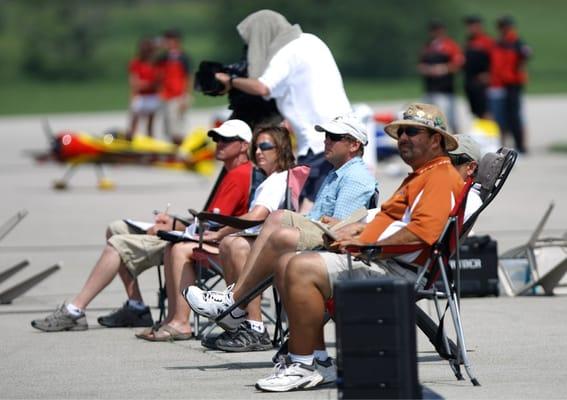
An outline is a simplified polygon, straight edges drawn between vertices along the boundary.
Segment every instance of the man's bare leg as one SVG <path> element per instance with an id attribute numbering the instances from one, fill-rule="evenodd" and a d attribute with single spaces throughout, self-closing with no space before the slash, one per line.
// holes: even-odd
<path id="1" fill-rule="evenodd" d="M 250 256 L 244 267 L 244 271 L 235 286 L 233 294 L 235 301 L 239 300 L 243 296 L 250 291 L 260 283 L 274 273 L 275 265 L 281 256 L 287 253 L 293 252 L 296 250 L 300 235 L 299 231 L 295 228 L 280 228 L 273 231 L 268 238 L 257 252 L 257 256 L 253 260 Z M 252 251 L 258 250 L 257 243 L 255 243 Z"/>
<path id="2" fill-rule="evenodd" d="M 255 264 L 256 260 L 259 256 L 260 252 L 266 243 L 269 239 L 272 233 L 282 227 L 282 223 L 284 212 L 283 210 L 276 210 L 270 214 L 262 225 L 262 229 L 251 248 L 251 250 L 244 268 L 244 273 L 248 270 L 251 265 Z"/>
<path id="3" fill-rule="evenodd" d="M 219 248 L 219 256 L 227 285 L 237 282 L 242 274 L 246 262 L 250 253 L 253 242 L 253 240 L 246 238 L 229 236 L 224 238 L 221 242 Z M 262 322 L 261 305 L 261 296 L 258 296 L 249 302 L 246 308 L 248 320 Z"/>
<path id="4" fill-rule="evenodd" d="M 114 278 L 118 273 L 122 262 L 118 252 L 111 245 L 106 245 L 100 257 L 79 294 L 75 297 L 71 303 L 75 306 L 84 310 L 88 305 Z"/>
<path id="5" fill-rule="evenodd" d="M 135 300 L 143 303 L 143 299 L 139 287 L 137 279 L 133 277 L 122 262 L 119 268 L 118 273 L 123 283 L 128 299 Z M 107 241 L 113 235 L 111 231 L 107 227 L 106 234 Z"/>
<path id="6" fill-rule="evenodd" d="M 298 355 L 310 355 L 316 350 L 321 348 L 322 334 L 325 306 L 325 299 L 329 297 L 331 292 L 328 280 L 327 270 L 322 258 L 316 253 L 302 253 L 292 258 L 285 269 L 284 290 L 284 305 L 287 311 L 290 331 L 289 352 Z"/>

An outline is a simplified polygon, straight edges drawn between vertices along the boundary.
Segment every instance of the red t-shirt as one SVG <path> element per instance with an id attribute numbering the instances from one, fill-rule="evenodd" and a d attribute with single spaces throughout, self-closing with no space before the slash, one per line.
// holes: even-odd
<path id="1" fill-rule="evenodd" d="M 169 51 L 159 61 L 160 68 L 163 78 L 161 93 L 161 97 L 167 100 L 184 95 L 187 90 L 190 70 L 189 61 L 188 57 L 183 52 L 177 51 Z"/>
<path id="2" fill-rule="evenodd" d="M 139 80 L 143 83 L 144 88 L 134 91 L 138 94 L 154 94 L 158 92 L 159 69 L 151 62 L 138 59 L 133 59 L 129 64 L 128 70 L 130 74 L 135 76 Z"/>
<path id="3" fill-rule="evenodd" d="M 253 164 L 249 161 L 228 171 L 220 183 L 206 211 L 212 212 L 217 208 L 219 213 L 224 215 L 239 216 L 248 212 L 248 208 Z"/>
<path id="4" fill-rule="evenodd" d="M 514 30 L 510 30 L 502 37 L 497 41 L 496 45 L 493 49 L 491 56 L 492 63 L 491 68 L 491 85 L 496 87 L 504 85 L 520 85 L 526 83 L 527 79 L 527 74 L 524 63 L 530 54 L 530 50 L 519 38 L 517 34 Z"/>

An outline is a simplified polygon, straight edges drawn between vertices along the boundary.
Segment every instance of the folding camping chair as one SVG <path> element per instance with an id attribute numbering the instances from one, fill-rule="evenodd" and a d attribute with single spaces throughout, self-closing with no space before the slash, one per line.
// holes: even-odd
<path id="1" fill-rule="evenodd" d="M 553 201 L 546 211 L 526 244 L 509 250 L 499 257 L 499 275 L 503 286 L 508 295 L 514 296 L 526 294 L 536 294 L 536 288 L 541 287 L 545 295 L 553 295 L 556 287 L 561 286 L 560 281 L 567 273 L 567 234 L 563 237 L 554 237 L 540 238 L 541 233 L 554 207 Z M 552 261 L 551 267 L 545 268 L 539 262 L 545 253 L 550 253 Z M 521 269 L 514 274 L 514 264 L 521 263 Z M 520 275 L 520 279 L 515 279 L 515 275 Z"/>
<path id="2" fill-rule="evenodd" d="M 498 152 L 486 154 L 480 162 L 476 182 L 480 187 L 480 196 L 483 201 L 481 207 L 472 214 L 467 221 L 463 221 L 467 197 L 473 182 L 468 178 L 462 191 L 437 242 L 429 248 L 430 256 L 425 265 L 419 268 L 416 281 L 416 299 L 430 298 L 434 300 L 439 321 L 439 326 L 417 306 L 416 319 L 418 325 L 434 345 L 439 354 L 448 361 L 457 379 L 463 380 L 459 365 L 463 364 L 471 382 L 476 386 L 480 385 L 474 374 L 467 354 L 462 323 L 459 308 L 460 243 L 469 233 L 481 212 L 490 204 L 502 188 L 517 158 L 517 153 L 513 150 L 502 148 Z M 364 259 L 370 261 L 380 256 L 410 253 L 419 249 L 424 250 L 426 245 L 411 245 L 399 246 L 353 246 L 348 249 L 349 261 L 352 253 L 360 253 Z M 447 340 L 443 326 L 444 315 L 437 301 L 444 298 L 448 301 L 445 310 L 449 309 L 454 325 L 457 343 Z M 441 277 L 443 290 L 437 290 L 434 284 Z M 449 261 L 451 257 L 455 257 L 455 272 L 452 271 Z"/>
<path id="3" fill-rule="evenodd" d="M 198 280 L 203 283 L 203 287 L 212 288 L 222 280 L 222 268 L 213 266 L 206 270 L 198 270 Z M 165 317 L 167 295 L 165 285 L 162 277 L 161 266 L 157 265 L 158 283 L 158 308 L 160 312 L 157 323 L 159 324 Z M 252 195 L 265 178 L 264 173 L 258 168 L 254 167 L 251 174 L 250 187 L 249 205 L 253 197 Z M 203 209 L 207 209 L 213 199 L 217 189 L 227 172 L 226 168 L 222 168 L 204 205 Z M 173 227 L 179 222 L 183 225 L 188 226 L 192 224 L 194 217 L 199 213 L 191 209 L 189 209 L 190 215 L 188 218 L 177 216 L 173 216 Z"/>
<path id="4" fill-rule="evenodd" d="M 211 286 L 199 278 L 211 269 L 216 271 L 220 270 L 222 275 L 222 268 L 217 256 L 206 251 L 202 245 L 202 233 L 207 229 L 206 223 L 214 223 L 233 227 L 240 230 L 244 230 L 262 224 L 264 220 L 252 221 L 230 216 L 207 212 L 201 212 L 196 215 L 200 225 L 200 236 L 199 247 L 193 251 L 193 259 L 197 272 L 197 279 L 196 283 L 202 290 L 211 290 Z M 305 165 L 299 165 L 292 168 L 288 171 L 286 195 L 284 209 L 295 210 L 299 209 L 299 198 L 304 185 L 309 175 L 310 167 Z M 274 332 L 272 342 L 276 347 L 281 341 L 283 328 L 281 317 L 281 304 L 277 291 L 274 286 L 273 292 L 273 296 L 275 311 L 275 317 L 265 310 L 261 312 L 267 320 L 274 324 Z M 198 336 L 207 336 L 210 331 L 214 328 L 215 324 L 207 324 L 204 328 L 200 328 L 199 315 L 194 312 L 195 330 Z"/>

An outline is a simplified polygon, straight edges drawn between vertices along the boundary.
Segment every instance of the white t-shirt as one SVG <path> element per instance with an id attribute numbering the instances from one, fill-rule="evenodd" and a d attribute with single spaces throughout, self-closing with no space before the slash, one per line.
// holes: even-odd
<path id="1" fill-rule="evenodd" d="M 480 197 L 480 184 L 474 184 L 470 189 L 467 197 L 467 201 L 464 216 L 465 223 L 470 217 L 473 214 L 482 206 L 482 200 Z"/>
<path id="2" fill-rule="evenodd" d="M 287 185 L 287 178 L 288 170 L 280 172 L 273 173 L 262 182 L 255 191 L 249 210 L 250 211 L 256 206 L 264 206 L 270 213 L 285 206 L 285 197 Z M 261 229 L 261 225 L 246 229 L 245 232 L 251 234 L 257 234 Z"/>
<path id="3" fill-rule="evenodd" d="M 303 33 L 300 37 L 288 43 L 275 54 L 259 80 L 269 88 L 270 94 L 266 99 L 275 99 L 278 108 L 281 113 L 290 123 L 297 138 L 298 150 L 298 155 L 305 155 L 310 148 L 315 154 L 324 152 L 324 133 L 315 131 L 314 125 L 326 122 L 334 118 L 351 112 L 351 107 L 345 92 L 341 75 L 334 59 L 329 49 L 324 42 L 314 35 Z"/>
<path id="4" fill-rule="evenodd" d="M 270 213 L 283 207 L 285 202 L 285 196 L 287 184 L 287 170 L 285 171 L 273 173 L 262 182 L 255 191 L 249 210 L 250 211 L 256 206 L 264 206 Z"/>

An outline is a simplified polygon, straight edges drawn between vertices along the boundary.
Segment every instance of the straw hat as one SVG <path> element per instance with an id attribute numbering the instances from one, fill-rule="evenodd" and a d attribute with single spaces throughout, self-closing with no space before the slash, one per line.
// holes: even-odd
<path id="1" fill-rule="evenodd" d="M 401 120 L 396 120 L 384 127 L 385 132 L 390 136 L 397 140 L 398 139 L 397 132 L 399 127 L 404 126 L 414 126 L 427 128 L 439 133 L 443 136 L 447 150 L 450 151 L 458 148 L 458 143 L 454 136 L 447 131 L 447 121 L 445 116 L 437 106 L 429 104 L 419 103 L 411 103 L 404 112 Z"/>

